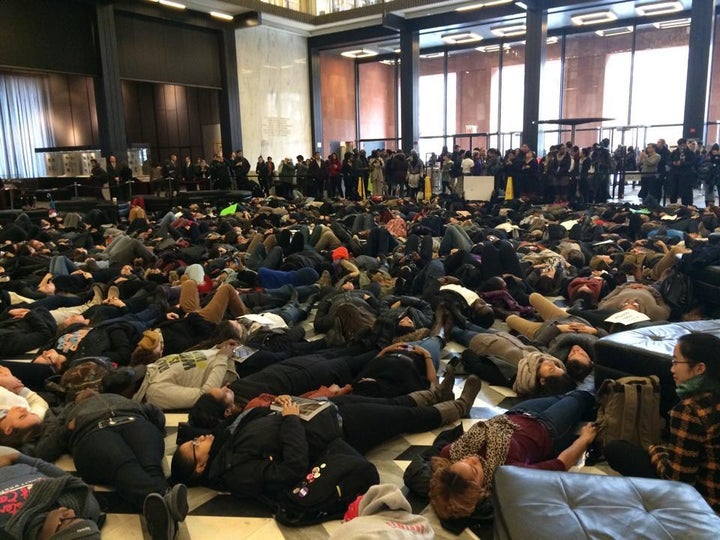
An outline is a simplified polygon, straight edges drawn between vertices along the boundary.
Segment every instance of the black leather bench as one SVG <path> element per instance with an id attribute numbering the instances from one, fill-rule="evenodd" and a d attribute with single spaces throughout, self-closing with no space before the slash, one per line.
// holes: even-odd
<path id="1" fill-rule="evenodd" d="M 678 338 L 682 335 L 693 332 L 706 332 L 720 337 L 720 320 L 705 320 L 699 321 L 672 323 L 661 325 L 649 326 L 612 334 L 596 341 L 595 375 L 597 388 L 606 379 L 615 379 L 629 375 L 642 376 L 656 375 L 660 378 L 661 388 L 661 410 L 665 414 L 677 400 L 674 382 L 670 370 L 673 351 Z"/>
<path id="2" fill-rule="evenodd" d="M 696 540 L 720 538 L 720 519 L 695 488 L 687 484 L 666 480 L 597 475 L 580 473 L 547 471 L 508 466 L 498 468 L 494 480 L 493 499 L 495 515 L 494 520 L 494 539 L 499 540 L 526 540 L 650 538 L 659 539 L 683 538 Z"/>

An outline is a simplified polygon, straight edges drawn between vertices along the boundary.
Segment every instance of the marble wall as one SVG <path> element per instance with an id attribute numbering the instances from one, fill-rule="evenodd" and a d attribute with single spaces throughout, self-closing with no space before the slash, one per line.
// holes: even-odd
<path id="1" fill-rule="evenodd" d="M 243 153 L 254 169 L 258 155 L 271 156 L 277 164 L 285 157 L 294 157 L 299 154 L 310 156 L 312 148 L 310 108 L 309 73 L 307 59 L 307 38 L 275 29 L 261 26 L 236 31 Z"/>

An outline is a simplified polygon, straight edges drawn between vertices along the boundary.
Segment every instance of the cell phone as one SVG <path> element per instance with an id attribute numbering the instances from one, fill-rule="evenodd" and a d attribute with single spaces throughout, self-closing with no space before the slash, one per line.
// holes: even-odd
<path id="1" fill-rule="evenodd" d="M 101 429 L 122 425 L 134 422 L 136 419 L 133 415 L 128 417 L 112 417 L 102 420 L 98 422 L 98 428 Z"/>

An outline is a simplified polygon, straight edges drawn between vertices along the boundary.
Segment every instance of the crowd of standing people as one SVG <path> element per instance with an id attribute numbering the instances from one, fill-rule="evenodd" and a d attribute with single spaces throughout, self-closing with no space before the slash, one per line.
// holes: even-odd
<path id="1" fill-rule="evenodd" d="M 720 228 L 718 208 L 651 204 L 654 184 L 648 181 L 644 211 L 606 201 L 612 167 L 608 145 L 602 140 L 585 158 L 598 163 L 586 199 L 577 196 L 586 186 L 570 172 L 576 166 L 573 147 L 559 146 L 541 164 L 526 145 L 502 158 L 495 150 L 441 152 L 443 194 L 419 202 L 424 166 L 417 153 L 350 152 L 342 158 L 283 159 L 275 178 L 272 158 L 258 159 L 259 194 L 227 214 L 195 204 L 152 215 L 140 196 L 134 199 L 127 219 L 112 224 L 98 208 L 83 216 L 50 214 L 36 224 L 24 213 L 0 230 L 0 443 L 23 451 L 0 459 L 0 482 L 12 482 L 11 468 L 53 477 L 61 474 L 27 455 L 51 461 L 68 452 L 86 482 L 111 484 L 127 502 L 145 515 L 152 539 L 173 538 L 188 509 L 186 484 L 202 484 L 244 497 L 260 494 L 274 502 L 301 481 L 314 461 L 339 440 L 361 453 L 404 431 L 427 431 L 468 416 L 481 384 L 476 376 L 467 377 L 461 396 L 453 395 L 454 363 L 439 378 L 441 352 L 450 340 L 466 347 L 462 360 L 467 365 L 490 354 L 505 363 L 503 383 L 528 401 L 487 422 L 481 422 L 442 449 L 429 474 L 427 494 L 440 518 L 465 518 L 488 495 L 496 468 L 507 463 L 559 471 L 571 468 L 594 441 L 597 428 L 588 424 L 575 436 L 574 423 L 593 419 L 595 341 L 624 327 L 606 321 L 608 314 L 634 310 L 653 323 L 718 317 L 719 309 L 701 297 L 679 309 L 664 296 L 661 284 L 680 257 L 720 257 L 709 236 Z M 716 357 L 718 338 L 689 336 L 677 344 L 672 371 L 678 386 L 678 405 L 673 409 L 668 439 L 648 449 L 633 449 L 631 463 L 609 462 L 619 470 L 692 483 L 715 510 L 720 503 L 715 459 L 720 392 Z M 47 501 L 31 525 L 66 523 L 53 512 L 63 507 L 69 526 L 97 526 L 100 518 L 87 495 L 57 507 Z M 515 198 L 472 203 L 461 198 L 463 176 L 499 175 L 497 190 L 506 188 L 508 170 L 516 181 Z M 85 371 L 106 370 L 100 386 L 59 396 L 45 394 L 45 381 L 87 364 Z M 164 409 L 189 409 L 189 427 L 179 439 L 170 482 L 164 475 Z M 214 179 L 224 190 L 250 181 L 250 163 L 237 151 L 231 161 L 216 155 Z M 296 395 L 324 396 L 333 403 L 332 413 L 311 424 L 300 422 Z M 555 170 L 549 204 L 537 205 L 542 169 Z M 671 171 L 692 158 L 681 144 L 670 156 Z M 308 340 L 300 323 L 312 313 L 317 340 Z M 649 146 L 638 162 L 646 166 L 659 151 Z M 29 497 L 25 510 L 41 508 Z M 13 531 L 27 532 L 10 517 Z M 546 298 L 562 297 L 562 307 Z M 680 182 L 677 197 L 688 188 Z"/>

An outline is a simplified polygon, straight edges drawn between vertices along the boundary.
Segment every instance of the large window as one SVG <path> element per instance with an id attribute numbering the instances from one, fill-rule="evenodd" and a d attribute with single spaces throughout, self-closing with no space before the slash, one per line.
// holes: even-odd
<path id="1" fill-rule="evenodd" d="M 45 148 L 54 146 L 49 110 L 47 79 L 42 76 L 17 75 L 0 73 L 0 178 L 30 178 L 46 175 L 43 155 L 35 153 L 35 148 Z"/>
<path id="2" fill-rule="evenodd" d="M 624 143 L 642 146 L 649 142 L 654 142 L 659 138 L 665 138 L 668 142 L 673 143 L 682 136 L 686 87 L 686 80 L 689 44 L 689 27 L 662 29 L 658 29 L 651 25 L 645 25 L 637 28 L 635 57 L 633 64 L 633 81 L 630 122 L 630 126 L 647 126 L 640 130 L 630 130 L 630 139 Z"/>
<path id="3" fill-rule="evenodd" d="M 397 135 L 396 127 L 397 123 L 398 96 L 396 83 L 397 75 L 397 69 L 394 61 L 383 61 L 379 62 L 360 63 L 358 67 L 359 79 L 359 122 L 360 147 L 365 149 L 369 152 L 377 148 L 395 148 Z"/>

